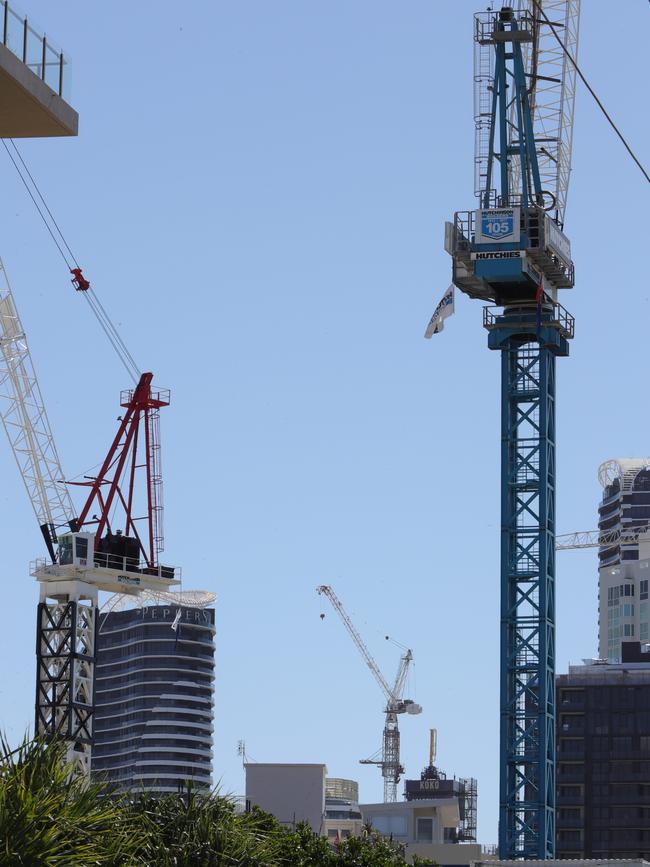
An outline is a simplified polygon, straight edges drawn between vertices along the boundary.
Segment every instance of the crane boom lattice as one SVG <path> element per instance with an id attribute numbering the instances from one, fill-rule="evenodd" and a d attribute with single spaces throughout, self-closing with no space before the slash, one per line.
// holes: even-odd
<path id="1" fill-rule="evenodd" d="M 0 416 L 38 522 L 45 538 L 49 553 L 53 558 L 57 529 L 67 526 L 74 517 L 74 509 L 66 487 L 62 483 L 64 476 L 30 353 L 24 328 L 15 305 L 5 266 L 0 259 Z"/>
<path id="2" fill-rule="evenodd" d="M 364 659 L 370 671 L 384 693 L 389 702 L 393 697 L 393 692 L 388 683 L 382 674 L 376 662 L 369 651 L 337 596 L 331 586 L 326 585 L 322 585 L 317 588 L 319 594 L 325 595 L 329 600 L 334 608 L 337 612 L 354 643 Z"/>

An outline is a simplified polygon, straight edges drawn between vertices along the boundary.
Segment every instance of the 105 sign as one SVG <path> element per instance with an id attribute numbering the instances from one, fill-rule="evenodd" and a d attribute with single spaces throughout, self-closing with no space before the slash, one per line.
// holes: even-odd
<path id="1" fill-rule="evenodd" d="M 519 210 L 512 208 L 502 208 L 500 209 L 483 209 L 476 212 L 476 243 L 503 242 L 518 242 L 520 237 Z"/>

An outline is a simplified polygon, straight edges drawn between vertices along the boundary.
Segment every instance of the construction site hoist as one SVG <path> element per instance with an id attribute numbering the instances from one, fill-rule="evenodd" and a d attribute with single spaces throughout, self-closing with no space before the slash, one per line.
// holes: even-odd
<path id="1" fill-rule="evenodd" d="M 87 489 L 85 504 L 77 512 L 68 491 L 26 339 L 4 266 L 0 261 L 0 415 L 50 556 L 31 563 L 31 573 L 41 585 L 37 619 L 35 734 L 64 740 L 68 744 L 67 759 L 79 774 L 89 775 L 93 732 L 95 641 L 99 591 L 128 594 L 164 592 L 179 581 L 175 569 L 158 563 L 163 546 L 159 410 L 169 404 L 169 391 L 152 387 L 152 373 L 137 374 L 135 388 L 121 393 L 119 428 L 97 473 L 69 483 Z M 80 271 L 74 286 L 82 292 L 92 291 Z M 93 296 L 91 306 L 99 301 Z"/>
<path id="2" fill-rule="evenodd" d="M 445 228 L 445 248 L 452 258 L 452 284 L 470 297 L 493 303 L 483 310 L 483 323 L 488 332 L 488 347 L 501 353 L 501 621 L 499 858 L 508 860 L 553 858 L 555 849 L 555 496 L 556 492 L 555 417 L 555 358 L 569 355 L 569 342 L 574 334 L 574 319 L 558 302 L 558 290 L 574 287 L 574 271 L 569 240 L 563 229 L 571 157 L 575 70 L 567 55 L 577 58 L 579 0 L 522 0 L 475 16 L 475 189 L 479 208 L 457 212 Z"/>
<path id="3" fill-rule="evenodd" d="M 340 618 L 375 679 L 382 690 L 386 699 L 385 716 L 381 753 L 381 758 L 372 758 L 361 760 L 360 764 L 374 764 L 380 766 L 384 783 L 383 801 L 387 803 L 395 802 L 397 798 L 397 787 L 404 770 L 400 760 L 400 736 L 398 724 L 398 715 L 404 713 L 415 715 L 422 712 L 421 706 L 410 699 L 402 699 L 409 667 L 413 658 L 412 651 L 408 648 L 401 657 L 396 678 L 392 688 L 387 682 L 344 608 L 331 586 L 321 585 L 316 588 L 318 593 L 327 597 Z"/>

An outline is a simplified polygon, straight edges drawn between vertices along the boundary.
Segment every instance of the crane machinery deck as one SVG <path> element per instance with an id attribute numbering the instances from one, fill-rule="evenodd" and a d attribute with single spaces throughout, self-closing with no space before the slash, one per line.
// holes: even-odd
<path id="1" fill-rule="evenodd" d="M 553 42 L 558 29 L 567 52 L 576 57 L 579 0 L 521 0 L 515 5 L 475 15 L 475 122 L 476 126 L 475 189 L 480 208 L 458 212 L 445 228 L 445 248 L 452 258 L 452 283 L 469 297 L 492 303 L 482 312 L 490 349 L 501 353 L 501 617 L 499 857 L 506 860 L 553 858 L 555 849 L 555 540 L 556 450 L 555 416 L 556 358 L 567 356 L 574 333 L 574 318 L 557 302 L 558 290 L 573 288 L 575 278 L 569 239 L 564 233 L 564 215 L 570 168 L 575 72 L 564 51 Z"/>
<path id="2" fill-rule="evenodd" d="M 405 713 L 413 715 L 423 712 L 421 706 L 412 700 L 403 698 L 409 666 L 413 658 L 412 651 L 407 648 L 401 657 L 395 681 L 392 688 L 386 680 L 332 587 L 328 585 L 319 585 L 317 589 L 318 594 L 327 597 L 338 614 L 354 643 L 386 697 L 385 718 L 381 751 L 381 758 L 371 758 L 360 760 L 360 764 L 372 764 L 380 766 L 384 783 L 383 799 L 385 803 L 395 802 L 397 798 L 397 786 L 404 771 L 400 758 L 400 735 L 398 721 L 398 715 Z"/>

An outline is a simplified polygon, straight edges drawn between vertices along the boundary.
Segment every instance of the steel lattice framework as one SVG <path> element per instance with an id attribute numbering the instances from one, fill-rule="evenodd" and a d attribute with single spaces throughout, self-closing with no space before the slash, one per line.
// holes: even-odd
<path id="1" fill-rule="evenodd" d="M 500 857 L 515 858 L 553 857 L 555 842 L 555 637 L 555 356 L 568 354 L 568 343 L 550 318 L 542 327 L 539 340 L 534 315 L 505 314 L 495 320 L 489 335 L 489 347 L 502 352 L 502 450 L 501 561 L 502 583 L 501 606 L 501 708 Z"/>
<path id="2" fill-rule="evenodd" d="M 83 603 L 79 597 L 54 604 L 43 601 L 38 604 L 37 623 L 37 672 L 35 714 L 36 732 L 47 739 L 62 738 L 67 744 L 67 759 L 77 773 L 89 778 L 93 732 L 95 645 L 95 631 L 97 615 L 96 595 L 88 603 Z"/>
<path id="3" fill-rule="evenodd" d="M 57 529 L 68 525 L 74 516 L 74 509 L 66 487 L 62 484 L 63 474 L 59 458 L 33 365 L 24 329 L 15 305 L 6 270 L 0 259 L 0 416 L 38 522 L 44 535 L 50 555 L 54 557 Z"/>
<path id="4" fill-rule="evenodd" d="M 577 60 L 580 10 L 580 0 L 518 0 L 517 7 L 520 15 L 528 15 L 532 23 L 533 42 L 522 44 L 522 59 L 530 81 L 532 125 L 537 146 L 537 159 L 542 189 L 551 193 L 555 200 L 554 212 L 559 224 L 563 226 L 571 168 L 576 75 L 575 69 L 540 12 L 553 24 L 553 28 L 572 57 Z M 521 162 L 515 157 L 510 163 L 511 189 L 518 189 L 520 185 Z M 517 129 L 513 112 L 510 118 L 512 130 Z"/>
<path id="5" fill-rule="evenodd" d="M 505 860 L 554 858 L 555 842 L 555 357 L 568 355 L 574 328 L 573 318 L 556 303 L 558 289 L 574 285 L 569 241 L 562 231 L 570 170 L 575 71 L 555 36 L 559 35 L 572 57 L 577 52 L 579 0 L 520 0 L 515 4 L 475 15 L 475 190 L 482 210 L 463 216 L 456 215 L 447 246 L 454 259 L 454 283 L 471 297 L 490 298 L 503 312 L 485 308 L 484 323 L 489 332 L 488 347 L 502 353 L 501 564 L 500 798 L 499 857 Z"/>
<path id="6" fill-rule="evenodd" d="M 580 7 L 580 0 L 519 0 L 515 5 L 518 20 L 526 22 L 533 40 L 521 43 L 521 60 L 528 84 L 532 130 L 536 146 L 536 159 L 541 188 L 547 196 L 560 227 L 564 221 L 571 167 L 576 74 L 574 67 L 554 35 L 553 28 L 573 59 L 577 60 Z M 475 192 L 477 196 L 493 196 L 496 192 L 485 187 L 493 154 L 489 146 L 492 128 L 492 107 L 496 44 L 478 38 L 475 43 L 474 75 L 475 87 L 474 113 L 475 117 Z M 508 163 L 509 189 L 516 191 L 522 189 L 522 161 L 518 152 L 520 123 L 517 114 L 517 101 L 513 99 L 508 108 L 507 135 L 510 150 Z M 554 26 L 546 24 L 539 9 Z"/>

